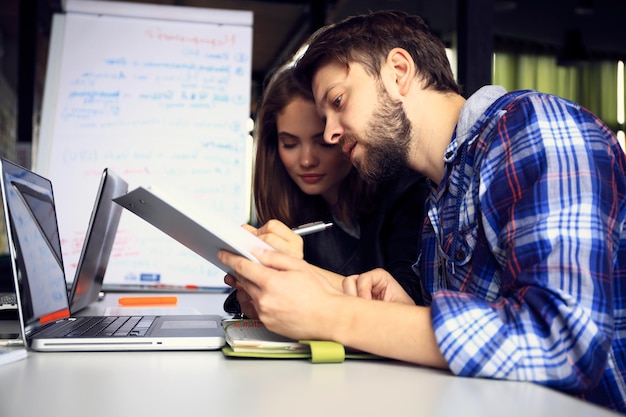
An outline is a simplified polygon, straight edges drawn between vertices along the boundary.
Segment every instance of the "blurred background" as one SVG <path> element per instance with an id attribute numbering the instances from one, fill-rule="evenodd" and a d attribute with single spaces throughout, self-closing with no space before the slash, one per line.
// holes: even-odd
<path id="1" fill-rule="evenodd" d="M 297 50 L 307 36 L 320 26 L 354 14 L 383 9 L 397 9 L 421 15 L 450 49 L 450 56 L 466 96 L 483 84 L 498 83 L 509 89 L 532 88 L 561 95 L 581 103 L 596 113 L 617 132 L 624 128 L 623 104 L 622 63 L 626 56 L 626 32 L 622 29 L 626 16 L 626 2 L 622 0 L 339 0 L 312 1 L 296 0 L 272 1 L 231 0 L 129 0 L 135 2 L 193 7 L 252 10 L 254 15 L 251 107 L 252 117 L 266 74 Z M 30 145 L 38 134 L 52 15 L 63 11 L 63 0 L 0 0 L 0 154 L 29 164 Z"/>
<path id="2" fill-rule="evenodd" d="M 250 86 L 249 132 L 253 134 L 257 101 L 261 96 L 265 79 L 272 70 L 293 56 L 310 34 L 320 27 L 349 16 L 375 10 L 395 9 L 422 16 L 432 29 L 445 43 L 454 72 L 466 97 L 485 84 L 500 84 L 509 90 L 533 89 L 556 94 L 582 104 L 598 115 L 618 136 L 624 145 L 624 62 L 626 58 L 626 32 L 622 28 L 626 13 L 626 1 L 622 0 L 285 0 L 127 0 L 123 3 L 139 3 L 187 8 L 248 10 L 253 12 L 251 77 Z M 64 13 L 65 0 L 0 0 L 0 155 L 27 167 L 33 168 L 33 151 L 49 129 L 42 127 L 42 104 L 51 43 L 53 15 Z M 60 201 L 64 206 L 61 212 L 85 224 L 75 212 L 76 196 Z M 54 186 L 68 186 L 82 175 L 65 175 Z M 0 229 L 0 253 L 6 251 L 5 233 Z M 82 235 L 76 234 L 72 247 L 80 249 Z M 81 38 L 68 39 L 68 46 L 81 45 Z M 100 0 L 114 5 L 119 0 Z M 248 113 L 246 103 L 242 113 Z"/>

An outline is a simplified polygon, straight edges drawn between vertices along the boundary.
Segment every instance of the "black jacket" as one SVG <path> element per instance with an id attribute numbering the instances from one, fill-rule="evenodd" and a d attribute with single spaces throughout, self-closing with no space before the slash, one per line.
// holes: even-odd
<path id="1" fill-rule="evenodd" d="M 411 172 L 401 179 L 382 186 L 376 210 L 360 218 L 360 239 L 356 239 L 345 232 L 339 227 L 333 227 L 325 231 L 304 237 L 304 258 L 310 263 L 345 276 L 360 273 L 379 267 L 385 269 L 402 285 L 405 290 L 417 303 L 421 303 L 421 296 L 416 276 L 411 267 L 416 262 L 426 199 L 430 190 L 424 176 Z"/>

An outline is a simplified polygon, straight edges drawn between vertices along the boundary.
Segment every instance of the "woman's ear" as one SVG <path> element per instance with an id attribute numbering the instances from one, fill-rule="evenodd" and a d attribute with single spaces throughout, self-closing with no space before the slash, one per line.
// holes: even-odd
<path id="1" fill-rule="evenodd" d="M 412 85 L 416 80 L 416 69 L 415 64 L 409 52 L 402 48 L 393 48 L 388 54 L 386 63 L 391 72 L 392 77 L 395 79 L 396 88 L 399 94 L 405 96 L 410 90 Z"/>

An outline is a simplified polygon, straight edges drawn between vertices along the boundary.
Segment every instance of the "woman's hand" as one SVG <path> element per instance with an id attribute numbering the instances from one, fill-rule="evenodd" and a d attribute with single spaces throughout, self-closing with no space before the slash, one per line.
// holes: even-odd
<path id="1" fill-rule="evenodd" d="M 304 245 L 302 237 L 298 235 L 282 222 L 273 219 L 268 221 L 268 222 L 259 228 L 255 228 L 249 225 L 243 225 L 243 227 L 267 243 L 279 252 L 299 259 L 303 259 L 303 247 Z"/>

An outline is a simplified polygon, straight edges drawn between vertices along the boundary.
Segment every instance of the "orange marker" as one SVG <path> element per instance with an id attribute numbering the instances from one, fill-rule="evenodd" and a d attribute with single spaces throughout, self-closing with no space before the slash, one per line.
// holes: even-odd
<path id="1" fill-rule="evenodd" d="M 70 312 L 69 309 L 63 309 L 43 316 L 39 318 L 40 324 L 45 324 L 60 319 L 65 318 L 70 316 Z"/>
<path id="2" fill-rule="evenodd" d="M 120 297 L 117 302 L 122 306 L 143 306 L 166 305 L 177 305 L 177 296 L 148 296 L 146 297 Z"/>

